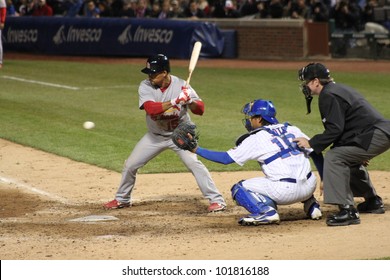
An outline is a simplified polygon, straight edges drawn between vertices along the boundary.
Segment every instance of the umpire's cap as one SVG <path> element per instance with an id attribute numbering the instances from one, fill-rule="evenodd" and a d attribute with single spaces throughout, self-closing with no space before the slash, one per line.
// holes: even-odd
<path id="1" fill-rule="evenodd" d="M 310 81 L 316 78 L 321 79 L 330 79 L 330 72 L 323 64 L 319 63 L 309 63 L 309 64 L 298 71 L 298 76 L 299 80 L 304 81 Z"/>
<path id="2" fill-rule="evenodd" d="M 170 72 L 170 65 L 169 60 L 166 55 L 160 54 L 159 54 L 149 57 L 146 63 L 146 67 L 141 70 L 141 72 L 142 72 L 149 75 L 149 74 L 153 74 L 158 73 L 165 71 Z"/>

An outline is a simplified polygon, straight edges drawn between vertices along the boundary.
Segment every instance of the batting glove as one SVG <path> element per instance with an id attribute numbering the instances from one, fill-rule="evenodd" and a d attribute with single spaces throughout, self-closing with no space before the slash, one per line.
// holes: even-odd
<path id="1" fill-rule="evenodd" d="M 178 105 L 183 105 L 188 104 L 192 102 L 192 100 L 187 91 L 185 90 L 183 90 L 176 99 L 172 99 L 171 102 L 171 103 L 173 106 Z"/>
<path id="2" fill-rule="evenodd" d="M 193 101 L 191 97 L 191 89 L 187 87 L 182 86 L 184 87 L 182 87 L 182 92 L 183 92 L 188 96 L 187 100 L 185 104 L 191 104 Z"/>

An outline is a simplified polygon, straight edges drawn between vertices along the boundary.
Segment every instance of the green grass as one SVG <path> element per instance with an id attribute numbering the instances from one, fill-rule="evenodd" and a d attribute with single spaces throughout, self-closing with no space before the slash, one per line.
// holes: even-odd
<path id="1" fill-rule="evenodd" d="M 121 170 L 124 161 L 128 156 L 134 146 L 146 131 L 144 111 L 138 110 L 138 84 L 145 76 L 139 71 L 144 65 L 102 64 L 50 61 L 30 61 L 10 60 L 0 73 L 0 137 L 25 145 L 80 161 L 117 171 Z M 202 117 L 191 115 L 200 130 L 200 145 L 207 148 L 223 151 L 233 147 L 237 137 L 245 132 L 242 122 L 241 107 L 248 101 L 259 98 L 269 99 L 273 101 L 277 109 L 279 122 L 287 121 L 299 127 L 310 136 L 323 131 L 317 107 L 317 97 L 313 100 L 312 113 L 307 116 L 304 98 L 298 87 L 296 71 L 282 70 L 226 69 L 197 68 L 191 83 L 205 102 L 207 111 Z M 370 73 L 347 73 L 341 72 L 332 74 L 337 82 L 344 83 L 357 88 L 385 117 L 390 118 L 390 102 L 388 96 L 390 85 L 390 80 L 386 74 Z M 141 173 L 176 172 L 187 171 L 183 165 L 173 152 L 167 151 L 157 157 L 140 170 Z M 252 162 L 242 167 L 234 164 L 225 166 L 202 160 L 211 171 L 258 170 L 258 163 Z M 390 170 L 390 153 L 388 152 L 372 160 L 370 169 L 381 170 Z M 173 74 L 185 78 L 187 68 L 173 67 Z M 93 130 L 82 129 L 83 122 L 88 120 L 95 122 L 96 126 Z M 73 89 L 51 86 L 44 83 L 54 84 L 77 88 Z M 30 81 L 38 81 L 43 83 L 34 83 Z"/>

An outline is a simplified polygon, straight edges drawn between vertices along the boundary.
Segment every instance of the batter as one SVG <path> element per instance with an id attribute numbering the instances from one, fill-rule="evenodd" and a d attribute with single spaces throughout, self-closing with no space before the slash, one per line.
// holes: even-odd
<path id="1" fill-rule="evenodd" d="M 104 209 L 115 209 L 129 207 L 131 203 L 131 195 L 135 185 L 136 176 L 138 169 L 142 167 L 148 162 L 165 150 L 170 149 L 178 155 L 188 169 L 194 176 L 199 187 L 204 197 L 207 198 L 210 204 L 208 208 L 208 212 L 216 212 L 225 210 L 226 204 L 224 199 L 216 187 L 209 172 L 202 162 L 198 160 L 197 156 L 188 151 L 181 150 L 171 141 L 171 135 L 174 129 L 182 122 L 187 122 L 191 120 L 188 110 L 197 115 L 202 115 L 204 112 L 204 104 L 192 87 L 185 85 L 185 81 L 177 77 L 170 74 L 170 64 L 168 58 L 162 54 L 158 54 L 149 58 L 142 72 L 148 75 L 148 79 L 143 80 L 140 84 L 139 89 L 139 108 L 146 111 L 146 122 L 148 131 L 137 144 L 128 158 L 122 172 L 122 178 L 114 200 L 104 204 Z"/>

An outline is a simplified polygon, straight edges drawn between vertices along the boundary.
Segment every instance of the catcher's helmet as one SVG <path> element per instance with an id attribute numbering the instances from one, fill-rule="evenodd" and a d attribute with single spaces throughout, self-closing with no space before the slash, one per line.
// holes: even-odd
<path id="1" fill-rule="evenodd" d="M 244 105 L 241 112 L 245 114 L 244 124 L 248 131 L 254 130 L 252 129 L 249 119 L 252 117 L 256 116 L 260 116 L 265 120 L 271 124 L 276 124 L 279 122 L 278 121 L 275 116 L 276 116 L 276 110 L 272 102 L 273 101 L 261 100 L 263 99 L 258 99 Z"/>
<path id="2" fill-rule="evenodd" d="M 304 82 L 305 81 L 307 82 L 312 80 L 316 78 L 321 79 L 329 79 L 330 77 L 330 72 L 323 64 L 319 63 L 309 63 L 309 64 L 298 71 L 298 76 L 299 80 Z"/>
<path id="3" fill-rule="evenodd" d="M 149 74 L 153 74 L 158 73 L 165 71 L 170 72 L 170 65 L 169 60 L 166 55 L 160 54 L 159 54 L 149 57 L 146 63 L 146 67 L 141 70 L 141 72 L 142 72 L 149 75 Z"/>

